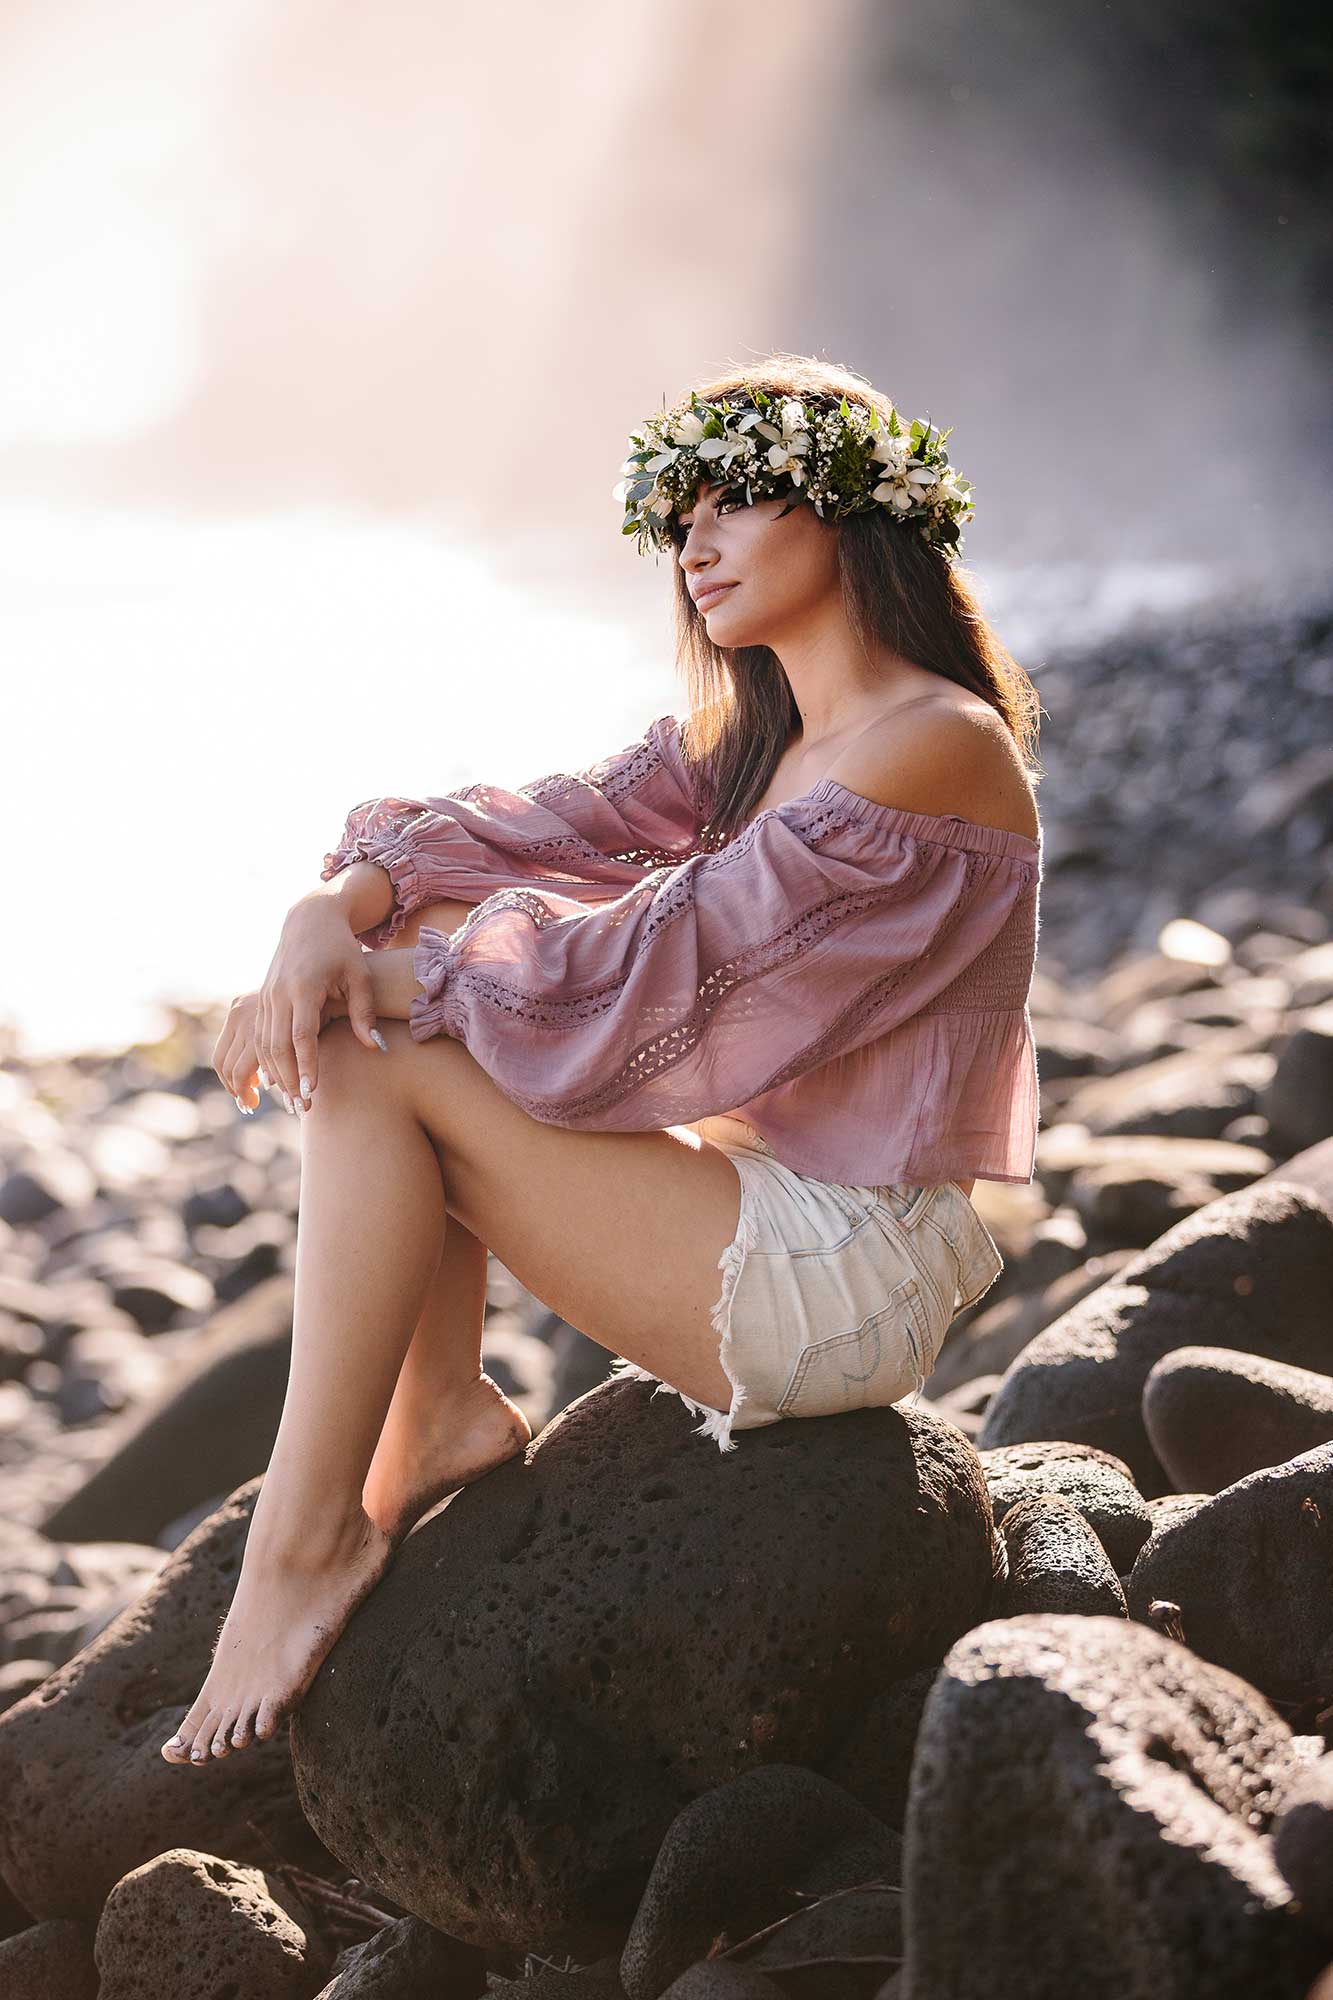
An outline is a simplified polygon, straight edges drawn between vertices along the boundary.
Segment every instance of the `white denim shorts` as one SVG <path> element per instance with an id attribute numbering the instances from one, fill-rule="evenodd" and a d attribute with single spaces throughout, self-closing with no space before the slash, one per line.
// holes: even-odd
<path id="1" fill-rule="evenodd" d="M 1005 1266 L 998 1245 L 958 1183 L 864 1185 L 823 1182 L 783 1165 L 753 1125 L 729 1115 L 716 1115 L 668 1130 L 696 1132 L 731 1157 L 740 1179 L 741 1203 L 737 1233 L 718 1261 L 724 1283 L 711 1320 L 720 1337 L 719 1359 L 734 1392 L 727 1412 L 700 1403 L 636 1364 L 619 1358 L 611 1368 L 676 1394 L 703 1422 L 695 1428 L 725 1451 L 737 1448 L 731 1433 L 795 1417 L 820 1416 L 894 1403 L 923 1390 L 953 1318 L 984 1295 Z"/>

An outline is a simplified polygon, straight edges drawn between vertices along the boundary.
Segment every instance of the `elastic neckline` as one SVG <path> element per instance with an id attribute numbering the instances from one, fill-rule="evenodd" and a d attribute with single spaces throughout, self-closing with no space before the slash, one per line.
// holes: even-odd
<path id="1" fill-rule="evenodd" d="M 819 802 L 837 800 L 847 807 L 853 818 L 889 828 L 908 836 L 957 848 L 1030 860 L 1041 856 L 1043 842 L 1010 830 L 970 821 L 956 814 L 936 815 L 888 806 L 860 795 L 833 778 L 817 781 L 805 796 Z"/>

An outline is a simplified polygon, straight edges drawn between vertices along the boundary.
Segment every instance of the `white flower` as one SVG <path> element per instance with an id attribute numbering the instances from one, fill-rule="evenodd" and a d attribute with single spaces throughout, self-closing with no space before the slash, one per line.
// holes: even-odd
<path id="1" fill-rule="evenodd" d="M 663 517 L 669 516 L 674 510 L 674 501 L 666 494 L 660 491 L 655 491 L 645 502 L 644 511 L 654 513 Z"/>
<path id="2" fill-rule="evenodd" d="M 696 446 L 704 436 L 704 422 L 692 411 L 688 411 L 674 422 L 671 442 L 684 446 Z"/>
<path id="3" fill-rule="evenodd" d="M 645 462 L 642 468 L 642 472 L 656 474 L 665 469 L 675 461 L 680 455 L 678 448 L 669 448 Z"/>
<path id="4" fill-rule="evenodd" d="M 890 468 L 894 476 L 900 476 L 910 455 L 910 440 L 904 437 L 894 437 L 883 427 L 877 435 L 871 450 L 871 459 Z"/>
<path id="5" fill-rule="evenodd" d="M 799 427 L 805 422 L 805 413 L 799 401 L 788 400 L 781 407 L 782 426 L 781 431 L 769 421 L 761 421 L 755 426 L 760 435 L 771 441 L 767 456 L 770 469 L 775 473 L 788 473 L 796 485 L 804 483 L 808 470 L 800 461 L 812 450 L 812 439 L 808 431 Z"/>
<path id="6" fill-rule="evenodd" d="M 900 512 L 907 512 L 914 506 L 915 502 L 904 481 L 889 480 L 880 483 L 873 489 L 873 498 L 882 503 L 891 505 Z"/>
<path id="7" fill-rule="evenodd" d="M 809 450 L 810 440 L 803 432 L 790 441 L 789 445 L 775 443 L 771 445 L 767 454 L 770 467 L 776 473 L 788 473 L 795 484 L 803 484 L 807 472 L 801 461 L 801 456 Z"/>
<path id="8" fill-rule="evenodd" d="M 707 438 L 696 447 L 696 456 L 702 460 L 721 460 L 728 468 L 737 456 L 744 457 L 753 453 L 755 449 L 754 440 L 747 435 L 728 433 L 720 438 Z"/>

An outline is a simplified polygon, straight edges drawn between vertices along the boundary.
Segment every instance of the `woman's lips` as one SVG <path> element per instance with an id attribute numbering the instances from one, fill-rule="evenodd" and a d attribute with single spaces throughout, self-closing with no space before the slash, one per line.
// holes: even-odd
<path id="1" fill-rule="evenodd" d="M 707 608 L 713 603 L 719 601 L 722 595 L 735 588 L 740 587 L 735 583 L 730 583 L 714 589 L 701 592 L 695 601 L 698 608 L 702 610 Z"/>

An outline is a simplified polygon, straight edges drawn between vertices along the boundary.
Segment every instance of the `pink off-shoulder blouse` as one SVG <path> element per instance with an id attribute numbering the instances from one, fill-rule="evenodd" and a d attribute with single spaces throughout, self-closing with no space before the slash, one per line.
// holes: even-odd
<path id="1" fill-rule="evenodd" d="M 748 1120 L 792 1169 L 824 1180 L 870 1184 L 979 1179 L 1026 1184 L 1034 1178 L 1040 1097 L 1029 998 L 1037 947 L 1044 843 L 1005 829 L 877 804 L 831 779 L 763 812 L 721 848 L 700 843 L 706 808 L 674 715 L 662 715 L 634 742 L 581 773 L 555 773 L 511 790 L 477 782 L 449 796 L 371 799 L 353 807 L 321 878 L 367 858 L 388 872 L 396 899 L 390 915 L 360 936 L 369 949 L 391 947 L 412 910 L 447 896 L 476 902 L 466 921 L 450 934 L 422 925 L 412 961 L 419 986 L 408 1020 L 415 1041 L 446 1033 L 462 1041 L 505 1094 L 537 1120 L 579 1130 L 656 1130 L 725 1111 Z"/>

